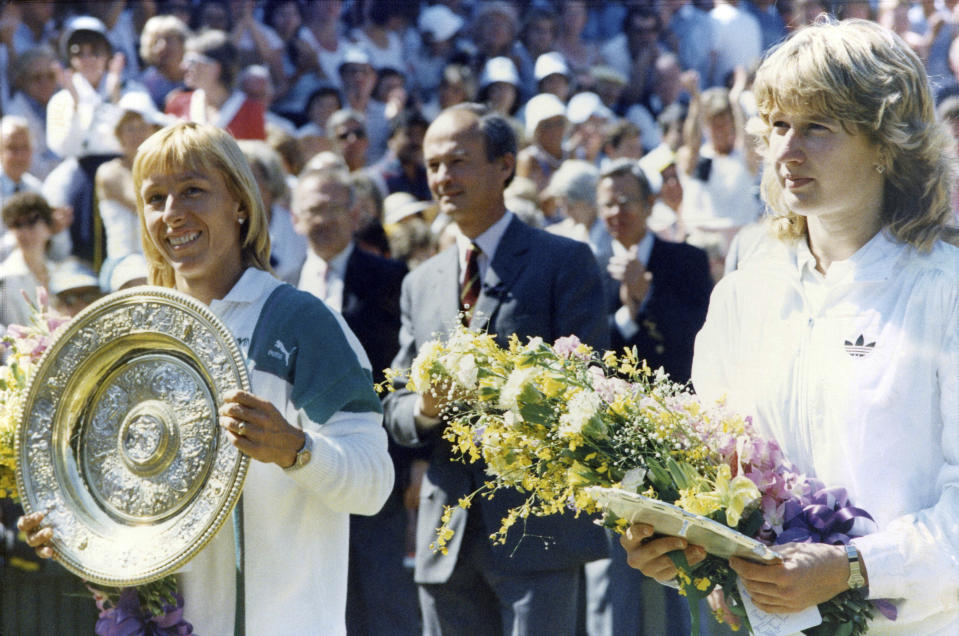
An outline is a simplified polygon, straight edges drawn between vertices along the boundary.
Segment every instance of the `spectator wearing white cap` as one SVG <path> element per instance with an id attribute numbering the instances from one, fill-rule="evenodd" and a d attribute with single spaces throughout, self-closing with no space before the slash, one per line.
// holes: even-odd
<path id="1" fill-rule="evenodd" d="M 385 151 L 389 132 L 388 123 L 385 112 L 385 104 L 372 98 L 377 78 L 368 53 L 360 47 L 354 46 L 346 50 L 338 71 L 344 98 L 348 107 L 362 114 L 365 118 L 366 133 L 369 139 L 369 145 L 366 155 L 366 162 L 372 163 L 379 159 Z"/>
<path id="2" fill-rule="evenodd" d="M 563 143 L 567 124 L 566 115 L 566 107 L 560 99 L 551 93 L 541 93 L 530 99 L 525 108 L 525 126 L 526 138 L 530 143 L 517 154 L 516 175 L 533 180 L 539 193 L 545 189 L 552 175 L 565 158 Z"/>
<path id="3" fill-rule="evenodd" d="M 609 108 L 604 105 L 597 94 L 592 92 L 582 92 L 574 95 L 567 106 L 567 118 L 570 124 L 570 130 L 565 145 L 568 157 L 583 159 L 595 163 L 599 161 L 606 126 L 616 120 L 616 116 Z"/>
<path id="4" fill-rule="evenodd" d="M 482 102 L 498 113 L 507 117 L 514 116 L 520 105 L 520 78 L 515 64 L 509 57 L 502 56 L 489 59 L 484 66 L 480 79 L 478 101 Z"/>
<path id="5" fill-rule="evenodd" d="M 61 85 L 65 87 L 52 96 L 47 107 L 46 137 L 49 148 L 66 160 L 54 168 L 44 182 L 44 196 L 53 207 L 71 205 L 74 211 L 74 220 L 70 227 L 74 254 L 97 268 L 101 262 L 105 235 L 99 226 L 94 206 L 94 176 L 99 165 L 120 154 L 121 149 L 112 130 L 120 113 L 116 103 L 127 93 L 141 93 L 151 99 L 141 84 L 122 80 L 126 61 L 122 53 L 114 53 L 105 25 L 95 17 L 84 15 L 70 18 L 66 23 L 60 39 L 60 53 L 70 68 L 62 74 Z"/>
<path id="6" fill-rule="evenodd" d="M 538 93 L 550 93 L 556 95 L 564 103 L 568 100 L 572 86 L 572 75 L 569 67 L 563 55 L 555 50 L 541 55 L 536 59 L 534 70 L 534 76 Z"/>
<path id="7" fill-rule="evenodd" d="M 466 52 L 458 46 L 457 37 L 464 25 L 464 20 L 444 4 L 436 4 L 426 8 L 419 14 L 418 25 L 422 43 L 413 60 L 410 77 L 416 92 L 420 98 L 425 100 L 433 95 L 439 86 L 445 68 L 453 58 L 466 59 Z"/>

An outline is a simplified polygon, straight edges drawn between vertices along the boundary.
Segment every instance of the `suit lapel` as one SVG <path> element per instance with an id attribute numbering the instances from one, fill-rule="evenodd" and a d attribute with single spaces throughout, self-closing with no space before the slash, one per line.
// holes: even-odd
<path id="1" fill-rule="evenodd" d="M 485 331 L 493 321 L 502 302 L 508 297 L 515 282 L 526 266 L 525 255 L 529 248 L 528 236 L 531 229 L 517 218 L 513 218 L 496 248 L 494 258 L 487 270 L 484 278 L 481 292 L 470 325 L 473 330 Z"/>
<path id="2" fill-rule="evenodd" d="M 430 270 L 430 281 L 426 291 L 434 300 L 429 304 L 435 308 L 436 312 L 431 321 L 435 320 L 435 325 L 429 332 L 433 333 L 440 331 L 445 332 L 455 323 L 459 308 L 459 267 L 457 250 L 454 245 L 437 256 L 436 266 Z"/>

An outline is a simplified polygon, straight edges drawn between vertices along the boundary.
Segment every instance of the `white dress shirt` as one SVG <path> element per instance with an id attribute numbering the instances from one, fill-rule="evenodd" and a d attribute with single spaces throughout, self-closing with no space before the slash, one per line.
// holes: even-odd
<path id="1" fill-rule="evenodd" d="M 311 249 L 307 251 L 306 259 L 300 274 L 298 288 L 311 293 L 324 301 L 329 306 L 337 312 L 342 310 L 345 275 L 348 262 L 355 246 L 352 240 L 344 249 L 330 260 L 326 261 Z"/>
<path id="2" fill-rule="evenodd" d="M 654 241 L 654 237 L 652 232 L 647 231 L 643 238 L 631 248 L 627 248 L 618 241 L 613 240 L 612 247 L 613 257 L 632 256 L 642 264 L 644 268 L 648 267 L 650 257 Z M 625 340 L 629 340 L 639 330 L 639 326 L 632 317 L 628 307 L 623 305 L 614 313 L 614 320 L 618 329 Z M 649 291 L 643 301 L 643 305 L 649 299 Z"/>

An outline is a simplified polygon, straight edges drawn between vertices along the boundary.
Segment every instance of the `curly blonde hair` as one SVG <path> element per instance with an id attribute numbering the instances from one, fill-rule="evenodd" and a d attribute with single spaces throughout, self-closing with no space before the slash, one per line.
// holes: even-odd
<path id="1" fill-rule="evenodd" d="M 143 179 L 149 175 L 181 173 L 187 171 L 207 174 L 215 170 L 222 176 L 231 195 L 236 198 L 247 219 L 241 231 L 241 253 L 244 266 L 269 271 L 270 242 L 268 222 L 261 196 L 251 169 L 237 143 L 229 133 L 217 127 L 189 122 L 182 122 L 161 129 L 141 144 L 135 157 L 132 169 L 138 216 L 140 220 L 141 239 L 148 270 L 148 281 L 152 284 L 174 288 L 174 272 L 146 228 L 142 190 Z"/>
<path id="2" fill-rule="evenodd" d="M 774 111 L 824 116 L 839 120 L 849 133 L 866 135 L 880 150 L 880 163 L 884 177 L 883 205 L 880 216 L 881 225 L 898 240 L 927 251 L 942 234 L 951 217 L 951 189 L 956 165 L 954 141 L 946 127 L 937 118 L 928 80 L 921 60 L 896 33 L 865 20 L 835 21 L 822 16 L 813 24 L 801 29 L 767 56 L 758 70 L 753 87 L 760 116 L 748 130 L 759 139 L 760 152 L 768 155 L 761 188 L 779 238 L 792 239 L 806 236 L 806 219 L 790 210 L 784 202 L 783 192 L 767 152 L 772 123 L 769 119 Z"/>

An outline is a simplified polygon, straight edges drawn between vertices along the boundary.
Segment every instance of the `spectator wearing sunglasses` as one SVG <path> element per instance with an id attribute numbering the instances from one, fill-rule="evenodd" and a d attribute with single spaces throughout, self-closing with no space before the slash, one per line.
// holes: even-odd
<path id="1" fill-rule="evenodd" d="M 344 159 L 350 172 L 354 172 L 363 168 L 366 164 L 367 151 L 370 143 L 367 133 L 365 117 L 359 112 L 349 108 L 336 111 L 328 118 L 326 127 L 327 133 L 334 147 L 334 151 Z"/>
<path id="2" fill-rule="evenodd" d="M 28 324 L 32 313 L 32 308 L 25 298 L 24 293 L 35 304 L 38 287 L 48 288 L 53 271 L 60 265 L 48 257 L 47 246 L 54 233 L 54 211 L 41 194 L 36 192 L 24 191 L 5 199 L 2 209 L 2 218 L 8 232 L 14 237 L 15 247 L 0 265 L 0 328 L 4 329 L 8 324 Z"/>

